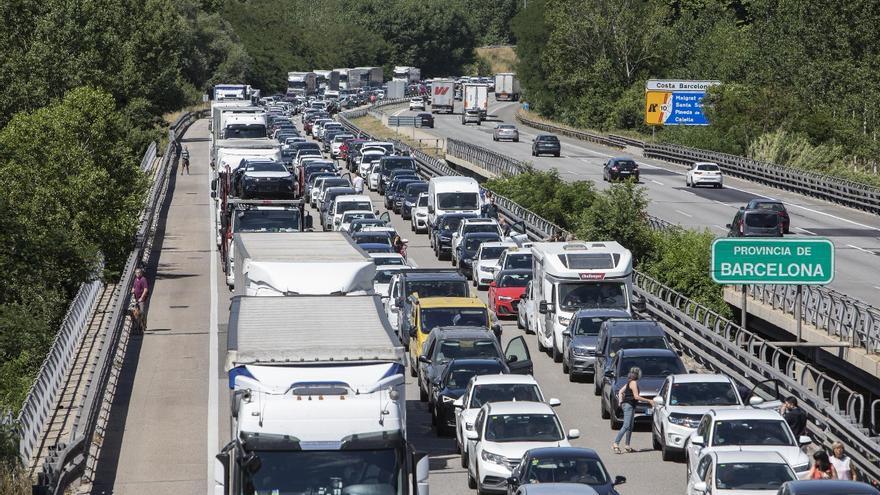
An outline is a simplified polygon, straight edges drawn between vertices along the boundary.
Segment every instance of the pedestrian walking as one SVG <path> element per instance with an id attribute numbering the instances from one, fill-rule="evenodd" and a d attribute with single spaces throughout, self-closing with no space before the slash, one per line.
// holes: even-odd
<path id="1" fill-rule="evenodd" d="M 620 441 L 625 438 L 624 452 L 634 452 L 630 445 L 635 416 L 635 408 L 638 402 L 647 402 L 652 408 L 654 404 L 653 400 L 641 396 L 639 392 L 638 381 L 641 377 L 641 370 L 637 367 L 632 367 L 627 376 L 627 382 L 617 393 L 618 402 L 623 410 L 623 423 L 612 445 L 612 450 L 616 453 L 621 453 L 620 445 Z"/>
<path id="2" fill-rule="evenodd" d="M 856 480 L 857 476 L 850 457 L 846 455 L 844 443 L 837 441 L 832 444 L 832 455 L 829 459 L 836 473 L 836 479 L 843 480 Z"/>
<path id="3" fill-rule="evenodd" d="M 797 398 L 793 396 L 789 396 L 785 400 L 780 408 L 780 412 L 791 429 L 796 438 L 798 438 L 806 434 L 807 418 L 806 413 L 799 407 Z"/>
<path id="4" fill-rule="evenodd" d="M 187 175 L 189 175 L 190 155 L 187 147 L 184 147 L 181 155 L 182 159 L 181 176 L 185 171 Z"/>
<path id="5" fill-rule="evenodd" d="M 828 479 L 837 479 L 837 474 L 833 466 L 830 461 L 828 454 L 824 451 L 821 450 L 814 453 L 813 457 L 814 463 L 809 472 L 809 479 L 813 480 Z"/>
<path id="6" fill-rule="evenodd" d="M 356 169 L 353 173 L 352 185 L 354 190 L 356 194 L 362 194 L 364 190 L 364 180 Z"/>
<path id="7" fill-rule="evenodd" d="M 145 276 L 142 268 L 136 268 L 135 273 L 132 290 L 133 304 L 132 318 L 133 316 L 133 333 L 143 333 L 146 327 L 146 318 L 150 293 L 149 283 Z"/>

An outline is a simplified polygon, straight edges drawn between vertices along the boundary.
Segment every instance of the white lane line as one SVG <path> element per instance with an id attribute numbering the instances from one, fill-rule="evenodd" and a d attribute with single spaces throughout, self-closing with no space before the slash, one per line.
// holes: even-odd
<path id="1" fill-rule="evenodd" d="M 714 198 L 712 201 L 718 204 L 723 206 L 728 207 L 737 208 L 733 206 L 718 200 L 714 200 Z"/>
<path id="2" fill-rule="evenodd" d="M 693 218 L 693 216 L 687 213 L 680 210 L 674 210 L 677 212 L 689 218 Z"/>
<path id="3" fill-rule="evenodd" d="M 211 198 L 208 209 L 209 215 L 209 240 L 211 248 L 210 263 L 210 302 L 208 360 L 208 390 L 207 453 L 207 482 L 208 494 L 215 494 L 215 471 L 218 462 L 215 457 L 218 446 L 219 428 L 218 381 L 217 377 L 218 365 L 217 353 L 218 349 L 218 302 L 217 285 L 218 277 L 217 273 L 218 255 L 214 229 L 215 215 L 215 202 Z M 208 174 L 208 186 L 210 191 L 211 174 Z"/>
<path id="4" fill-rule="evenodd" d="M 719 225 L 717 225 L 713 224 L 712 227 L 716 228 L 722 231 L 723 232 L 727 232 L 728 230 L 728 229 Z"/>
<path id="5" fill-rule="evenodd" d="M 875 289 L 880 290 L 880 286 L 874 286 Z"/>
<path id="6" fill-rule="evenodd" d="M 656 180 L 652 179 L 651 178 L 651 182 L 652 182 L 661 186 L 664 186 L 665 184 Z"/>
<path id="7" fill-rule="evenodd" d="M 868 250 L 851 244 L 847 244 L 848 247 L 873 255 L 874 254 L 873 252 Z"/>
<path id="8" fill-rule="evenodd" d="M 816 236 L 817 234 L 809 230 L 805 229 L 801 227 L 794 227 L 795 229 L 810 235 Z"/>
<path id="9" fill-rule="evenodd" d="M 408 108 L 404 108 L 394 113 L 393 116 L 398 116 L 402 113 L 408 111 Z"/>

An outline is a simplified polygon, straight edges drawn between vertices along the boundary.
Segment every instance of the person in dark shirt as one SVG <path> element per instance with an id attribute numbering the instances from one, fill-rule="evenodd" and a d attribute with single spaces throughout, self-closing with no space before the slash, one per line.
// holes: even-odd
<path id="1" fill-rule="evenodd" d="M 785 400 L 780 409 L 780 412 L 796 437 L 799 437 L 806 434 L 807 418 L 806 414 L 798 405 L 797 397 L 791 396 Z"/>

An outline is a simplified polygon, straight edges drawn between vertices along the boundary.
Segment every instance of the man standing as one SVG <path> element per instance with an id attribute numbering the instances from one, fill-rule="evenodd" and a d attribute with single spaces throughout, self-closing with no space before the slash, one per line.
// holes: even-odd
<path id="1" fill-rule="evenodd" d="M 132 293 L 135 305 L 134 314 L 134 318 L 137 323 L 134 333 L 143 333 L 146 327 L 146 313 L 148 305 L 147 303 L 150 291 L 148 282 L 141 268 L 135 269 L 135 276 L 133 284 Z"/>
<path id="2" fill-rule="evenodd" d="M 364 179 L 360 176 L 359 171 L 355 170 L 353 173 L 352 186 L 356 194 L 362 194 L 364 190 Z"/>
<path id="3" fill-rule="evenodd" d="M 484 217 L 495 219 L 497 220 L 499 217 L 498 211 L 498 207 L 495 203 L 495 199 L 493 195 L 488 191 L 486 195 L 487 199 L 487 203 L 484 207 L 483 214 Z"/>
<path id="4" fill-rule="evenodd" d="M 791 429 L 796 438 L 806 434 L 807 418 L 806 414 L 798 405 L 797 397 L 791 396 L 785 400 L 780 409 L 780 412 Z"/>

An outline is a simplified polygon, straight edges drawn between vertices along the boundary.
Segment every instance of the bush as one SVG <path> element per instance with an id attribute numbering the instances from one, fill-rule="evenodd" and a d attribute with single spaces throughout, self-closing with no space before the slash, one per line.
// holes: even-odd
<path id="1" fill-rule="evenodd" d="M 589 241 L 614 240 L 631 250 L 635 259 L 640 260 L 651 252 L 653 236 L 649 225 L 644 221 L 648 202 L 643 188 L 629 181 L 624 183 L 612 185 L 610 189 L 597 193 L 591 205 L 581 213 L 578 219 L 576 233 L 578 237 Z"/>
<path id="2" fill-rule="evenodd" d="M 513 201 L 567 230 L 573 230 L 579 213 L 591 204 L 595 195 L 595 190 L 592 182 L 588 181 L 565 182 L 560 178 L 557 170 L 543 171 L 527 168 L 524 172 L 514 176 L 493 179 L 486 182 L 484 187 Z"/>

